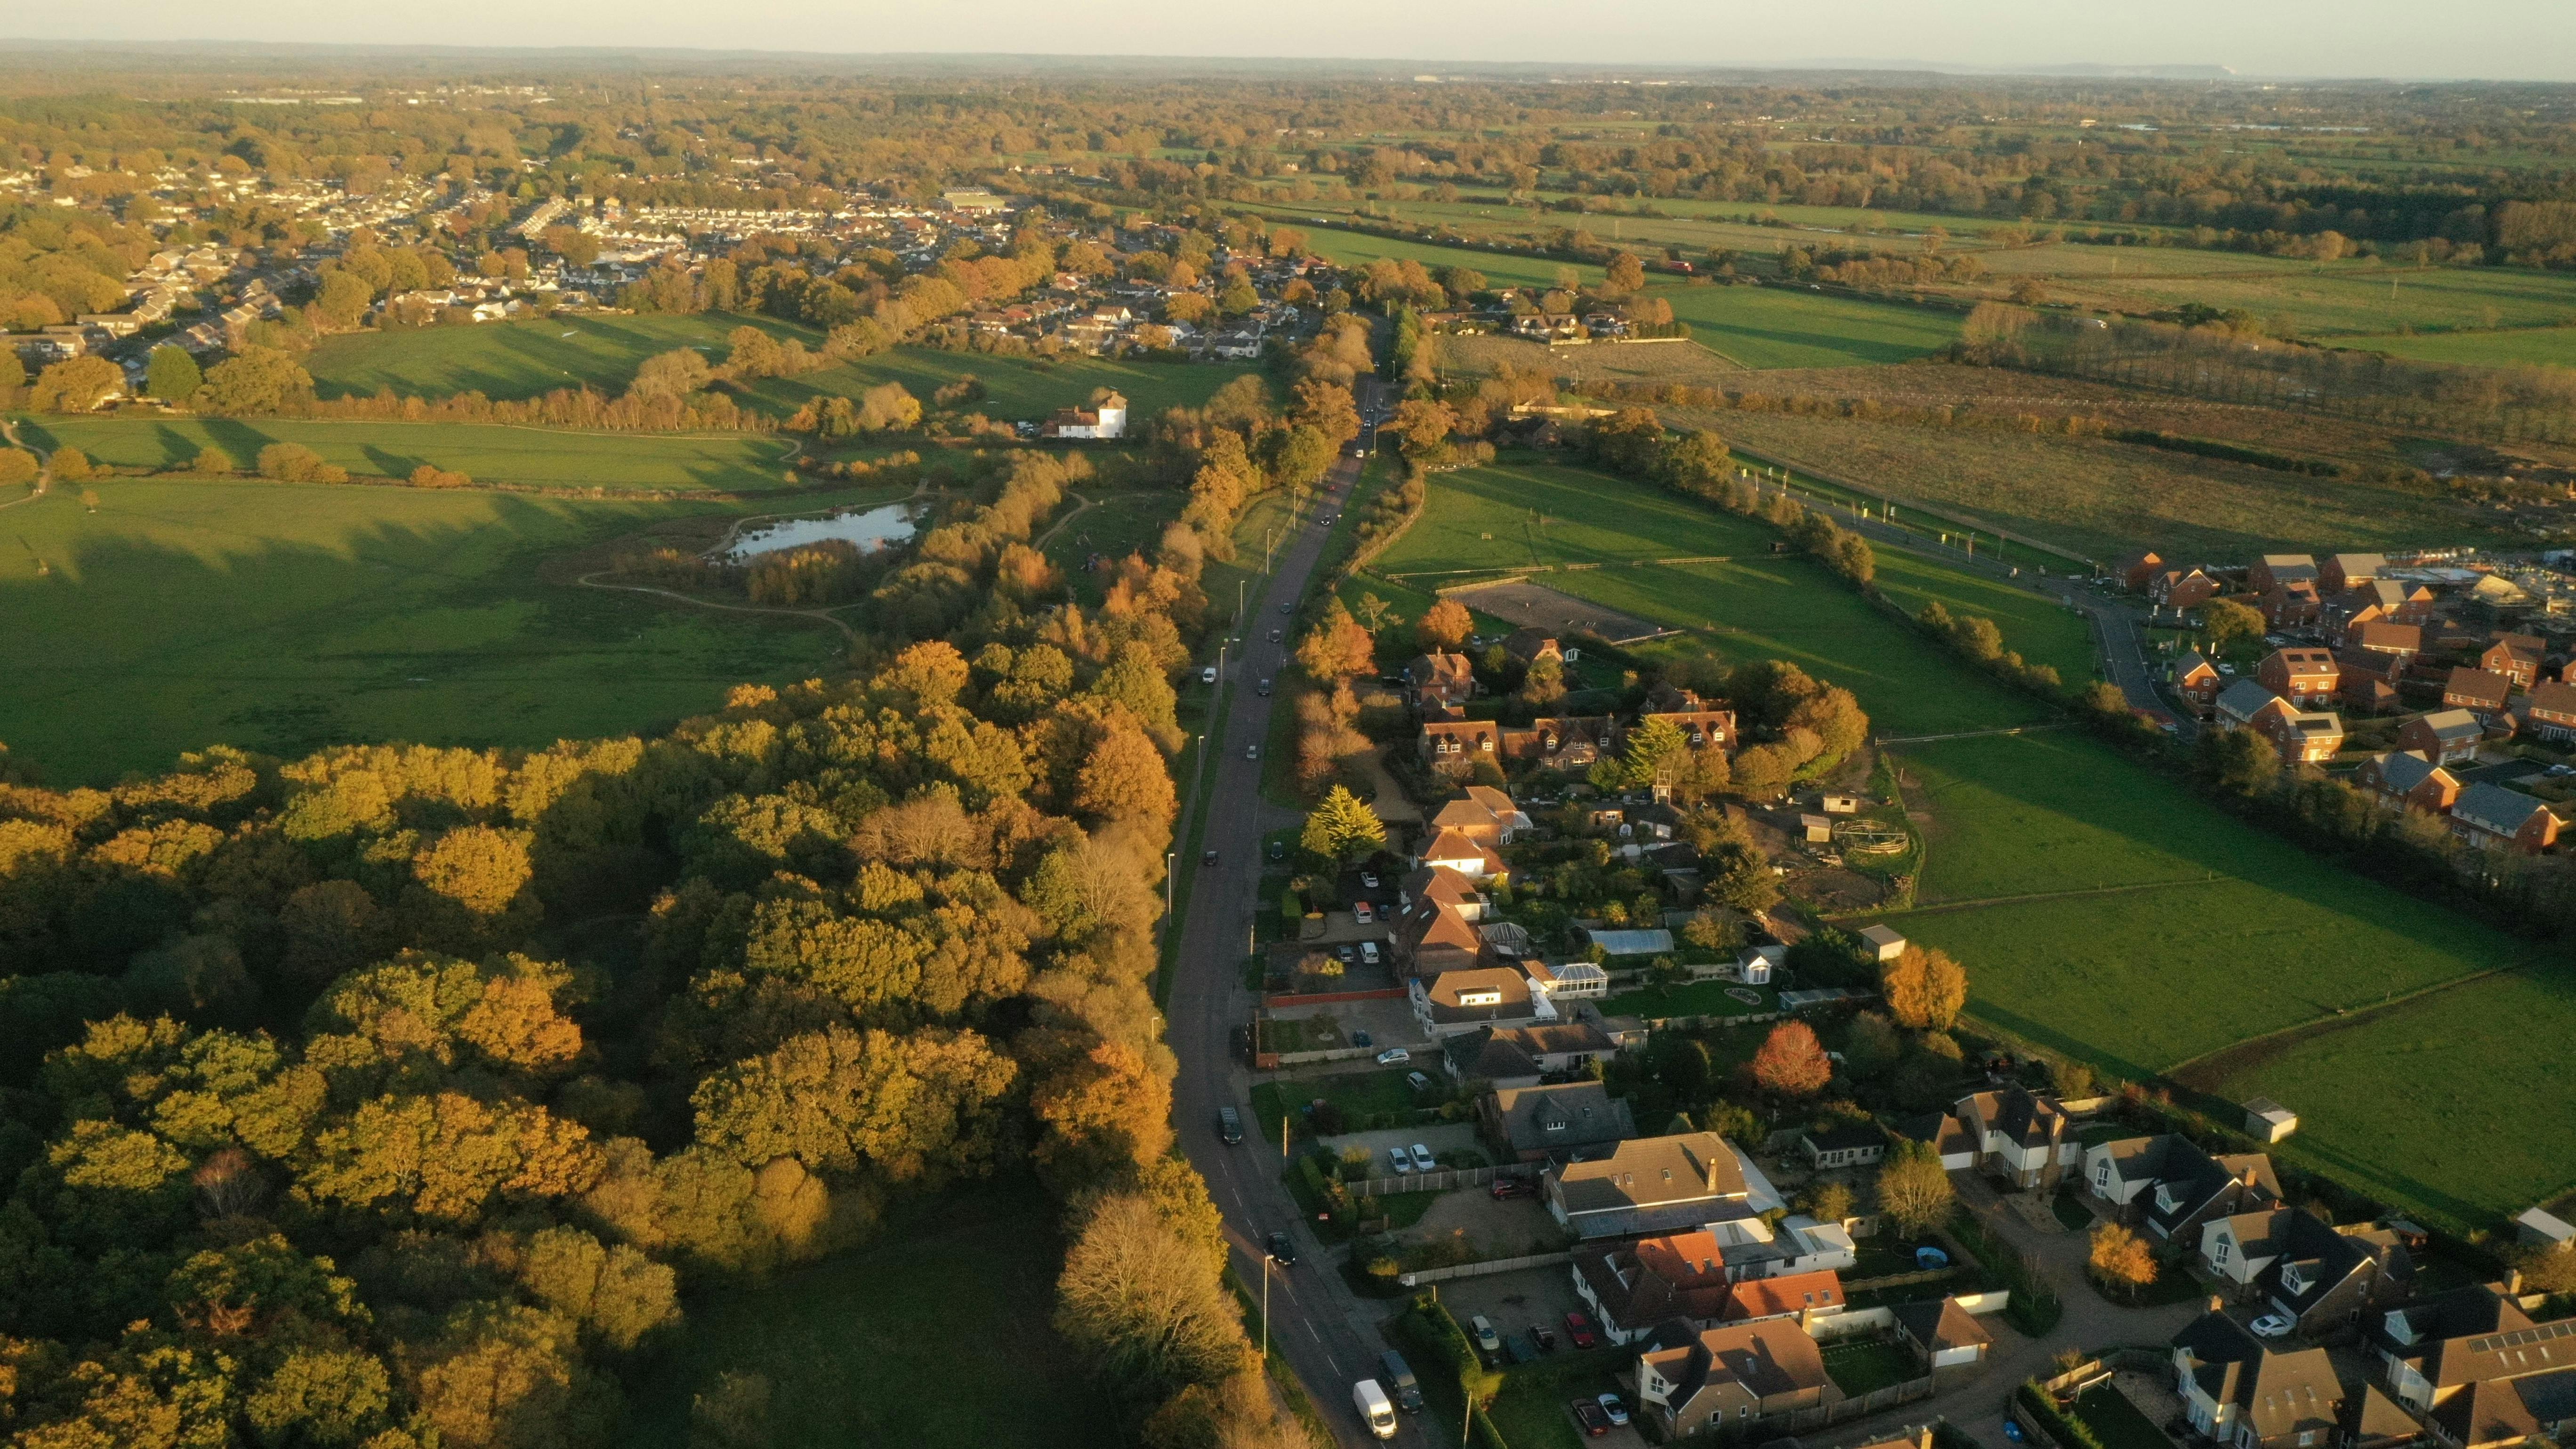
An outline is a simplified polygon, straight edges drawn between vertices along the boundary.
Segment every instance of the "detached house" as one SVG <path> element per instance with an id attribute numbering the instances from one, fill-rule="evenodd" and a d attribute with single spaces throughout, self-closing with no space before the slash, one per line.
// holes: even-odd
<path id="1" fill-rule="evenodd" d="M 2297 707 L 2312 708 L 2331 703 L 2337 693 L 2338 665 L 2331 652 L 2317 647 L 2286 647 L 2275 650 L 2257 665 L 2256 680 Z"/>
<path id="2" fill-rule="evenodd" d="M 2524 703 L 2523 712 L 2524 723 L 2535 736 L 2543 740 L 2561 743 L 2576 741 L 2576 684 L 2557 681 L 2544 681 L 2533 686 Z"/>
<path id="3" fill-rule="evenodd" d="M 1464 705 L 1473 695 L 1474 683 L 1471 662 L 1461 653 L 1433 652 L 1417 656 L 1402 667 L 1401 674 L 1410 702 L 1418 708 L 1453 708 Z"/>
<path id="4" fill-rule="evenodd" d="M 1545 1086 L 1498 1088 L 1478 1099 L 1479 1122 L 1488 1140 L 1510 1160 L 1538 1162 L 1608 1145 L 1635 1135 L 1627 1101 L 1612 1098 L 1600 1082 L 1577 1082 Z"/>
<path id="5" fill-rule="evenodd" d="M 2259 1154 L 2212 1156 L 2181 1135 L 2168 1134 L 2100 1143 L 2083 1152 L 2085 1183 L 2094 1196 L 2122 1210 L 2123 1219 L 2141 1223 L 2158 1238 L 2189 1244 L 2197 1241 L 2203 1224 L 2221 1215 L 2276 1206 L 2283 1199 L 2279 1182 L 2267 1156 Z"/>
<path id="6" fill-rule="evenodd" d="M 1619 1045 L 1590 1020 L 1528 1027 L 1484 1027 L 1447 1039 L 1441 1051 L 1450 1073 L 1460 1082 L 1483 1082 L 1495 1088 L 1538 1087 L 1542 1076 L 1581 1070 L 1586 1064 L 1615 1056 Z"/>
<path id="7" fill-rule="evenodd" d="M 1653 1417 L 1666 1440 L 1711 1429 L 1752 1424 L 1772 1417 L 1839 1401 L 1844 1396 L 1825 1372 L 1817 1342 L 1792 1321 L 1774 1320 L 1695 1331 L 1679 1320 L 1657 1328 L 1637 1364 L 1637 1394 L 1642 1410 Z"/>
<path id="8" fill-rule="evenodd" d="M 1476 882 L 1484 882 L 1504 873 L 1507 867 L 1499 854 L 1489 845 L 1459 829 L 1446 828 L 1441 830 L 1420 857 L 1423 866 L 1454 871 Z"/>
<path id="9" fill-rule="evenodd" d="M 1469 773 L 1477 761 L 1495 762 L 1499 768 L 1502 729 L 1492 721 L 1434 720 L 1423 723 L 1417 742 L 1419 752 L 1425 763 L 1444 773 L 1458 775 Z"/>
<path id="10" fill-rule="evenodd" d="M 2389 1449 L 2419 1436 L 2413 1420 L 2372 1385 L 2347 1392 L 2324 1348 L 2275 1352 L 2226 1315 L 2212 1311 L 2195 1320 L 2171 1341 L 2176 1388 L 2191 1426 L 2230 1449 Z"/>
<path id="11" fill-rule="evenodd" d="M 2466 710 L 2483 725 L 2491 724 L 2506 711 L 2512 685 L 2511 679 L 2505 674 L 2462 666 L 2452 668 L 2444 685 L 2442 701 L 2446 708 Z"/>
<path id="12" fill-rule="evenodd" d="M 2225 681 L 2215 666 L 2197 651 L 2190 651 L 2177 658 L 2171 666 L 2170 677 L 2173 687 L 2184 703 L 2204 717 L 2212 707 Z"/>
<path id="13" fill-rule="evenodd" d="M 2480 655 L 2480 666 L 2483 671 L 2503 675 L 2516 687 L 2528 689 L 2539 679 L 2545 645 L 2537 636 L 2507 632 L 2497 634 Z"/>
<path id="14" fill-rule="evenodd" d="M 2411 1288 L 2415 1271 L 2410 1253 L 2394 1232 L 2374 1226 L 2336 1228 L 2308 1212 L 2278 1206 L 2220 1217 L 2202 1225 L 2198 1246 L 2202 1263 L 2212 1275 L 2233 1286 L 2240 1296 L 2262 1300 L 2271 1310 L 2291 1319 L 2300 1334 L 2315 1335 L 2359 1320 L 2363 1313 L 2404 1300 Z"/>
<path id="15" fill-rule="evenodd" d="M 1810 1328 L 1817 1319 L 1834 1317 L 1843 1311 L 1845 1300 L 1838 1274 L 1829 1270 L 1739 1280 L 1734 1284 L 1723 1316 L 1730 1322 L 1746 1322 L 1793 1317 L 1802 1328 Z"/>
<path id="16" fill-rule="evenodd" d="M 2401 703 L 2397 687 L 2406 667 L 2405 656 L 2347 647 L 2336 654 L 2338 677 L 2337 702 L 2349 708 L 2373 714 L 2394 711 Z"/>
<path id="17" fill-rule="evenodd" d="M 1425 1036 L 1435 1040 L 1493 1025 L 1526 1025 L 1556 1015 L 1543 993 L 1533 992 L 1529 978 L 1515 967 L 1483 967 L 1443 971 L 1432 977 L 1415 977 L 1407 984 L 1413 1012 Z"/>
<path id="18" fill-rule="evenodd" d="M 2547 1438 L 2563 1444 L 2576 1432 L 2576 1317 L 2536 1323 L 2515 1299 L 2493 1285 L 2458 1289 L 2387 1312 L 2372 1337 L 2393 1396 L 2422 1415 L 2434 1439 L 2451 1449 L 2499 1449 Z"/>
<path id="19" fill-rule="evenodd" d="M 1546 1203 L 1553 1218 L 1581 1238 L 1596 1239 L 1666 1231 L 1755 1216 L 1747 1176 L 1735 1149 L 1715 1132 L 1693 1133 L 1621 1141 L 1606 1158 L 1564 1164 L 1546 1175 Z"/>
<path id="20" fill-rule="evenodd" d="M 1563 656 L 1559 642 L 1555 637 L 1536 627 L 1524 627 L 1514 631 L 1501 642 L 1506 656 L 1526 668 L 1545 658 L 1562 665 Z"/>
<path id="21" fill-rule="evenodd" d="M 2367 622 L 2347 631 L 2344 642 L 2347 648 L 2392 657 L 2400 668 L 2423 651 L 2423 629 L 2416 624 L 2385 622 Z"/>
<path id="22" fill-rule="evenodd" d="M 2535 797 L 2489 782 L 2479 782 L 2462 790 L 2452 806 L 2449 817 L 2453 832 L 2469 845 L 2481 849 L 2510 849 L 2528 855 L 2541 854 L 2555 844 L 2560 822 L 2545 803 Z"/>
<path id="23" fill-rule="evenodd" d="M 2142 591 L 2162 568 L 2164 560 L 2151 549 L 2127 555 L 2116 567 L 2115 575 L 2122 587 L 2131 592 Z"/>
<path id="24" fill-rule="evenodd" d="M 1572 1271 L 1576 1292 L 1593 1310 L 1605 1337 L 1616 1346 L 1643 1339 L 1659 1325 L 1678 1318 L 1696 1332 L 1721 1325 L 1732 1298 L 1732 1282 L 1722 1247 L 1713 1233 L 1702 1230 L 1643 1238 L 1633 1242 L 1580 1248 L 1573 1255 Z"/>
<path id="25" fill-rule="evenodd" d="M 1408 977 L 1428 977 L 1479 966 L 1484 950 L 1484 937 L 1458 906 L 1447 904 L 1428 891 L 1398 915 L 1389 933 L 1395 962 Z"/>
<path id="26" fill-rule="evenodd" d="M 1487 786 L 1468 786 L 1462 798 L 1446 802 L 1429 822 L 1434 832 L 1455 830 L 1485 844 L 1500 846 L 1534 830 L 1532 819 L 1504 791 Z"/>
<path id="27" fill-rule="evenodd" d="M 2483 729 L 2475 716 L 2463 709 L 2446 709 L 2425 714 L 2401 723 L 2398 736 L 2399 750 L 2422 753 L 2442 766 L 2474 762 L 2484 737 Z"/>
<path id="28" fill-rule="evenodd" d="M 2258 592 L 2274 589 L 2285 583 L 2302 582 L 2314 585 L 2320 576 L 2313 556 L 2302 554 L 2267 554 L 2262 556 L 2248 569 L 2248 586 Z"/>
<path id="29" fill-rule="evenodd" d="M 1961 1123 L 1976 1155 L 1974 1166 L 2023 1188 L 2054 1185 L 2064 1170 L 2079 1163 L 2082 1151 L 2069 1133 L 2069 1117 L 2054 1097 L 2017 1087 L 1974 1094 L 1959 1100 L 1951 1114 Z"/>
<path id="30" fill-rule="evenodd" d="M 2216 702 L 2215 719 L 2219 728 L 2252 730 L 2267 739 L 2286 764 L 2319 763 L 2330 759 L 2341 749 L 2343 734 L 2340 719 L 2331 712 L 2302 709 L 2257 681 L 2241 679 L 2221 692 Z"/>
<path id="31" fill-rule="evenodd" d="M 2194 567 L 2186 570 L 2170 570 L 2155 575 L 2148 584 L 2149 597 L 2159 606 L 2183 610 L 2195 608 L 2221 593 L 2221 581 L 2201 568 Z"/>
<path id="32" fill-rule="evenodd" d="M 2356 787 L 2372 793 L 2391 804 L 2436 815 L 2447 815 L 2463 788 L 2459 780 L 2421 751 L 2392 751 L 2370 757 L 2356 771 L 2354 781 Z"/>
<path id="33" fill-rule="evenodd" d="M 2338 553 L 2328 557 L 2318 570 L 2318 581 L 2321 591 L 2330 594 L 2339 594 L 2354 586 L 2378 579 L 2388 568 L 2386 557 L 2375 553 Z"/>

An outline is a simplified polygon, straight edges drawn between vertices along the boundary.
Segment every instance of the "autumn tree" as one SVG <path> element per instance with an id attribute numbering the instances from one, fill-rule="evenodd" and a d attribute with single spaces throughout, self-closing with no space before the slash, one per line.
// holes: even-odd
<path id="1" fill-rule="evenodd" d="M 1964 968 L 1942 951 L 1909 943 L 1899 955 L 1881 968 L 1880 986 L 1895 1023 L 1913 1030 L 1947 1031 L 1955 1022 L 1967 999 L 1967 980 Z"/>
<path id="2" fill-rule="evenodd" d="M 1908 1238 L 1921 1238 L 1947 1220 L 1955 1200 L 1955 1188 L 1934 1146 L 1905 1139 L 1892 1142 L 1875 1184 L 1879 1206 Z"/>
<path id="3" fill-rule="evenodd" d="M 2125 1294 L 2134 1302 L 2139 1292 L 2156 1280 L 2159 1270 L 2147 1240 L 2118 1223 L 2105 1221 L 2096 1227 L 2090 1238 L 2088 1266 L 2098 1281 Z"/>
<path id="4" fill-rule="evenodd" d="M 1784 1097 L 1806 1097 L 1824 1089 L 1832 1077 L 1832 1064 L 1826 1056 L 1812 1029 L 1800 1020 L 1780 1022 L 1770 1032 L 1752 1060 L 1751 1071 L 1755 1081 L 1761 1088 Z"/>
<path id="5" fill-rule="evenodd" d="M 1642 260 L 1633 253 L 1622 251 L 1613 256 L 1605 267 L 1604 289 L 1615 295 L 1623 295 L 1640 290 L 1645 285 L 1645 275 Z"/>
<path id="6" fill-rule="evenodd" d="M 1235 1308 L 1204 1255 L 1190 1251 L 1187 1241 L 1150 1199 L 1138 1194 L 1115 1194 L 1096 1203 L 1074 1236 L 1058 1286 L 1057 1328 L 1077 1349 L 1124 1385 L 1168 1394 L 1194 1384 L 1214 1384 L 1234 1372 L 1249 1353 Z"/>
<path id="7" fill-rule="evenodd" d="M 91 411 L 121 391 L 125 381 L 123 371 L 105 357 L 84 355 L 48 365 L 38 376 L 30 391 L 28 405 L 32 410 L 59 413 L 78 413 Z"/>
<path id="8" fill-rule="evenodd" d="M 1453 599 L 1442 599 L 1427 610 L 1416 624 L 1417 644 L 1427 652 L 1454 651 L 1464 644 L 1473 629 L 1472 616 L 1466 606 Z"/>
<path id="9" fill-rule="evenodd" d="M 1296 658 L 1310 678 L 1326 683 L 1348 676 L 1374 670 L 1374 640 L 1335 596 L 1329 600 L 1323 617 L 1296 647 Z"/>

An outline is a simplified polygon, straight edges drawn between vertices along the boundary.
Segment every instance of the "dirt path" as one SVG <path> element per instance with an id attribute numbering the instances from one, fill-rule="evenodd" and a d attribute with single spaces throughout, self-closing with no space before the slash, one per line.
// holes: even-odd
<path id="1" fill-rule="evenodd" d="M 2529 962 L 2498 967 L 2439 982 L 2371 1006 L 2343 1011 L 2233 1044 L 2166 1069 L 2162 1075 L 2181 1086 L 2200 1091 L 2209 1091 L 2294 1047 L 2324 1037 L 2370 1024 L 2380 1017 L 2403 1011 L 2428 997 L 2530 967 Z"/>
<path id="2" fill-rule="evenodd" d="M 836 628 L 855 646 L 859 636 L 849 624 L 825 610 L 801 610 L 730 604 L 697 598 L 671 590 L 656 587 L 596 582 L 599 575 L 608 571 L 602 570 L 580 576 L 572 581 L 577 586 L 613 591 L 631 592 L 652 595 L 704 608 L 728 612 L 768 615 L 818 620 Z"/>
<path id="3" fill-rule="evenodd" d="M 1031 541 L 1030 548 L 1042 553 L 1049 543 L 1081 514 L 1095 506 L 1100 501 L 1068 490 L 1068 495 L 1076 500 L 1077 506 L 1062 517 L 1044 533 Z"/>
<path id="4" fill-rule="evenodd" d="M 39 469 L 30 492 L 25 496 L 0 504 L 0 510 L 42 498 L 49 490 L 51 479 L 51 457 L 25 445 L 18 439 L 15 421 L 0 420 L 0 436 L 12 447 L 24 447 L 38 459 Z"/>

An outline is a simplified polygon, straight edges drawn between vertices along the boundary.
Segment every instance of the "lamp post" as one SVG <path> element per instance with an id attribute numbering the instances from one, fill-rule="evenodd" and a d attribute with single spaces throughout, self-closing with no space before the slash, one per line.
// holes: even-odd
<path id="1" fill-rule="evenodd" d="M 1266 1364 L 1268 1332 L 1270 1316 L 1270 1288 L 1271 1270 L 1276 1260 L 1275 1255 L 1265 1251 L 1264 1258 L 1261 1339 L 1261 1355 Z"/>

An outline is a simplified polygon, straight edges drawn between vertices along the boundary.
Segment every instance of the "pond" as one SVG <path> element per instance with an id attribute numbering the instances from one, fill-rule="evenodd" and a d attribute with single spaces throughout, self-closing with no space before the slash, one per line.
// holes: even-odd
<path id="1" fill-rule="evenodd" d="M 831 539 L 847 540 L 868 551 L 912 538 L 922 508 L 914 502 L 900 502 L 862 509 L 846 509 L 823 515 L 779 519 L 740 531 L 725 558 L 739 562 L 761 554 Z"/>

